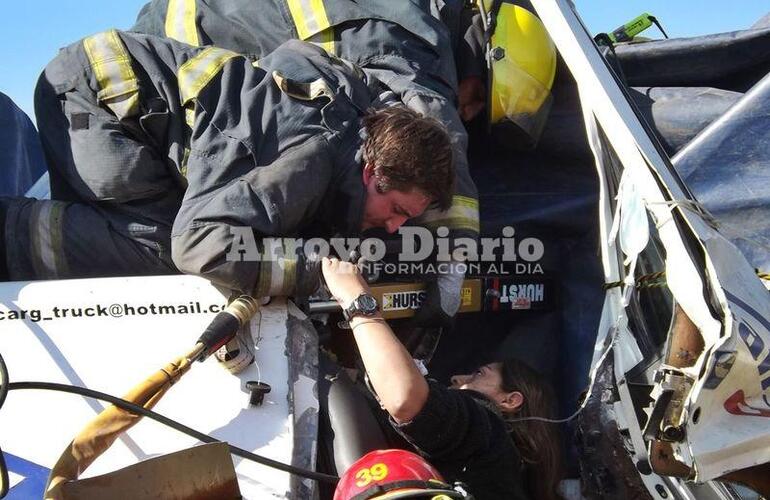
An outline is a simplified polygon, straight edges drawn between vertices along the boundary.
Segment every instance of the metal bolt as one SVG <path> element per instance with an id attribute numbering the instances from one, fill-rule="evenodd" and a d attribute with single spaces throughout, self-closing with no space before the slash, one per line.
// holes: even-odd
<path id="1" fill-rule="evenodd" d="M 271 386 L 263 382 L 253 381 L 246 381 L 246 389 L 250 391 L 250 395 L 249 404 L 253 406 L 261 406 L 263 402 L 264 395 L 271 391 Z"/>
<path id="2" fill-rule="evenodd" d="M 491 54 L 492 59 L 498 61 L 504 58 L 505 56 L 505 52 L 504 48 L 500 47 L 494 47 L 491 51 L 490 56 Z"/>

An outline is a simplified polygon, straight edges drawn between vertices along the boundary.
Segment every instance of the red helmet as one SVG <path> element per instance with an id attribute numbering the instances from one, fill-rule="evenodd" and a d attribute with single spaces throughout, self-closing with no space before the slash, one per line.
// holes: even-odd
<path id="1" fill-rule="evenodd" d="M 411 498 L 430 498 L 436 500 L 462 499 L 467 497 L 463 492 L 454 489 L 444 481 L 439 472 L 420 456 L 407 451 L 394 449 L 372 451 L 357 461 L 342 475 L 335 491 L 334 500 L 376 500 Z"/>

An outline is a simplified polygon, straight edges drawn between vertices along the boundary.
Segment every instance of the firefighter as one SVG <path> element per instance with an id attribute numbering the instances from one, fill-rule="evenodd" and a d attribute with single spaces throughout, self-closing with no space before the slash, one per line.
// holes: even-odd
<path id="1" fill-rule="evenodd" d="M 456 177 L 455 192 L 449 210 L 429 209 L 413 223 L 435 230 L 442 226 L 448 228 L 450 238 L 479 238 L 478 192 L 469 174 L 466 151 L 468 136 L 456 110 L 457 88 L 457 72 L 453 50 L 457 52 L 464 70 L 476 74 L 483 59 L 481 54 L 467 54 L 468 49 L 478 45 L 465 43 L 465 32 L 474 30 L 462 0 L 412 0 L 395 2 L 388 0 L 272 0 L 256 2 L 244 0 L 153 0 L 142 9 L 132 30 L 148 34 L 173 38 L 192 45 L 212 45 L 245 54 L 258 61 L 285 40 L 297 38 L 317 44 L 327 51 L 361 67 L 371 82 L 379 82 L 375 92 L 391 92 L 409 108 L 438 119 L 446 125 L 452 139 Z M 439 275 L 429 286 L 429 298 L 417 318 L 417 325 L 447 325 L 459 307 L 463 267 L 453 263 L 441 268 L 450 271 Z"/>
<path id="2" fill-rule="evenodd" d="M 390 426 L 450 481 L 463 481 L 476 499 L 528 499 L 556 500 L 561 453 L 557 430 L 539 418 L 529 420 L 530 416 L 550 416 L 555 402 L 550 388 L 536 372 L 520 361 L 508 360 L 481 366 L 471 374 L 453 376 L 451 389 L 424 378 L 408 352 L 380 314 L 377 301 L 355 264 L 324 258 L 322 265 L 324 280 L 330 292 L 342 309 L 357 347 L 372 393 L 383 410 Z M 390 483 L 399 477 L 388 477 L 383 470 L 365 480 L 360 463 L 351 466 L 341 479 L 338 499 L 359 498 L 395 498 L 383 493 L 408 486 Z M 368 443 L 362 439 L 359 446 L 348 446 L 348 453 L 365 448 Z M 361 478 L 358 489 L 351 489 L 350 476 Z M 381 429 L 363 429 L 357 433 L 372 436 Z M 353 427 L 368 421 L 364 416 L 357 416 Z M 425 498 L 415 492 L 414 498 Z M 357 434 L 346 430 L 345 435 Z M 347 376 L 341 372 L 336 378 Z"/>
<path id="3" fill-rule="evenodd" d="M 451 238 L 479 238 L 478 191 L 470 176 L 467 159 L 467 135 L 462 122 L 472 120 L 486 108 L 489 123 L 505 142 L 527 150 L 534 147 L 542 131 L 550 106 L 550 91 L 555 71 L 555 49 L 540 21 L 527 8 L 503 2 L 467 2 L 463 0 L 408 0 L 397 2 L 381 0 L 272 0 L 255 3 L 244 0 L 153 0 L 143 8 L 133 29 L 145 33 L 173 38 L 195 45 L 213 45 L 244 53 L 255 59 L 262 57 L 288 38 L 298 38 L 318 44 L 330 52 L 355 63 L 412 109 L 437 118 L 447 125 L 452 139 L 457 180 L 452 206 L 447 211 L 428 210 L 417 223 L 433 229 L 447 227 Z M 448 325 L 459 307 L 463 267 L 451 262 L 429 287 L 428 297 L 414 322 L 419 325 Z"/>
<path id="4" fill-rule="evenodd" d="M 36 113 L 51 173 L 52 201 L 21 199 L 3 201 L 10 278 L 17 280 L 117 275 L 169 274 L 178 271 L 199 275 L 227 288 L 261 297 L 312 291 L 313 278 L 309 264 L 295 246 L 267 256 L 261 237 L 354 235 L 371 225 L 393 231 L 405 221 L 421 214 L 431 202 L 447 207 L 452 195 L 451 149 L 446 131 L 438 122 L 401 107 L 367 111 L 374 102 L 355 68 L 313 45 L 293 39 L 255 65 L 243 56 L 218 48 L 194 48 L 169 39 L 113 31 L 94 35 L 66 48 L 46 67 L 36 90 Z"/>

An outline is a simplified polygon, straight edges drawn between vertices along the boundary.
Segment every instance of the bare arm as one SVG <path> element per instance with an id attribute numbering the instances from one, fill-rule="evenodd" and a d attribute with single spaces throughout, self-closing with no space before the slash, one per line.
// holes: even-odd
<path id="1" fill-rule="evenodd" d="M 395 421 L 401 423 L 409 421 L 417 415 L 424 406 L 428 395 L 428 385 L 407 351 L 384 320 L 378 315 L 374 317 L 354 317 L 350 322 L 352 332 L 371 382 L 383 406 Z M 343 308 L 348 307 L 352 301 L 362 293 L 370 293 L 368 286 L 358 272 L 356 266 L 334 259 L 324 258 L 322 266 L 324 278 L 331 292 Z"/>

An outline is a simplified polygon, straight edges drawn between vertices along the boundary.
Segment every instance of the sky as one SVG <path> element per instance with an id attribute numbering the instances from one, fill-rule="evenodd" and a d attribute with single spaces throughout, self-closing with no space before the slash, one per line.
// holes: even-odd
<path id="1" fill-rule="evenodd" d="M 6 0 L 0 22 L 0 91 L 10 96 L 33 119 L 33 94 L 36 81 L 43 67 L 55 56 L 58 49 L 88 35 L 110 28 L 127 29 L 132 25 L 138 12 L 146 0 Z M 770 0 L 613 0 L 574 0 L 581 17 L 592 34 L 612 30 L 644 12 L 657 16 L 670 37 L 692 36 L 747 28 L 770 10 Z M 645 36 L 660 37 L 655 27 L 645 32 Z"/>

